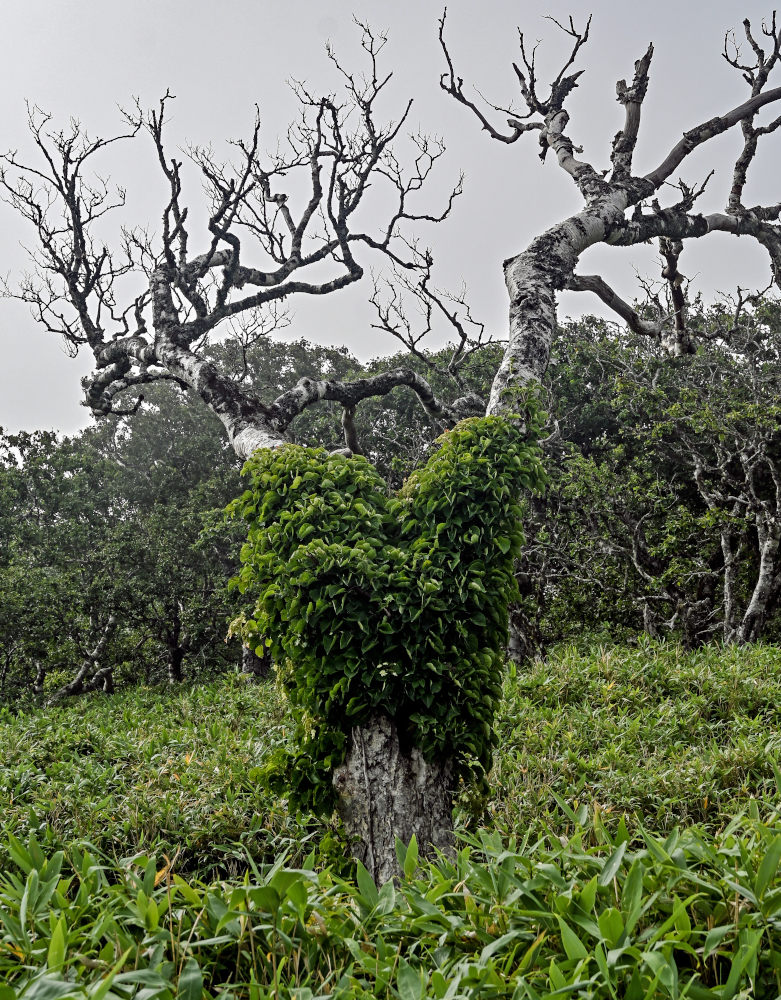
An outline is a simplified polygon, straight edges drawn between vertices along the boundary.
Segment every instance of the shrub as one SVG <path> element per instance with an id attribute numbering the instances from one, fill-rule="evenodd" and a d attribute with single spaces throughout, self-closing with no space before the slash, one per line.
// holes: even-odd
<path id="1" fill-rule="evenodd" d="M 367 461 L 292 445 L 256 454 L 244 467 L 252 485 L 232 507 L 250 526 L 237 585 L 256 602 L 244 632 L 252 642 L 269 644 L 298 721 L 297 748 L 269 772 L 269 780 L 290 791 L 298 804 L 322 813 L 333 809 L 332 773 L 343 759 L 349 730 L 379 713 L 393 720 L 407 745 L 419 748 L 426 757 L 453 757 L 457 775 L 483 778 L 491 763 L 494 712 L 500 694 L 507 635 L 507 608 L 517 591 L 512 570 L 522 542 L 520 493 L 542 486 L 543 476 L 536 440 L 543 417 L 531 403 L 522 425 L 498 417 L 470 418 L 439 439 L 439 448 L 423 468 L 414 473 L 397 496 L 389 496 L 384 482 Z"/>

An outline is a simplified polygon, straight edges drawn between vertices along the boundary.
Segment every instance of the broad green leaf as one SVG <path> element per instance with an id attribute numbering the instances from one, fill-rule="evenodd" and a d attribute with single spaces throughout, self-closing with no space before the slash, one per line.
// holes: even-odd
<path id="1" fill-rule="evenodd" d="M 77 998 L 81 992 L 73 983 L 62 979 L 45 975 L 33 980 L 25 987 L 21 996 L 22 1000 L 64 1000 L 64 998 Z"/>
<path id="2" fill-rule="evenodd" d="M 371 876 L 359 859 L 356 863 L 356 880 L 361 894 L 364 898 L 371 909 L 375 906 L 379 897 L 379 892 Z"/>
<path id="3" fill-rule="evenodd" d="M 403 868 L 404 874 L 407 879 L 411 879 L 417 869 L 418 863 L 418 848 L 416 836 L 413 834 L 406 852 Z"/>
<path id="4" fill-rule="evenodd" d="M 13 834 L 9 833 L 7 839 L 8 851 L 14 861 L 25 874 L 29 874 L 33 867 L 33 860 L 26 848 L 23 845 Z"/>
<path id="5" fill-rule="evenodd" d="M 194 907 L 199 908 L 203 905 L 203 901 L 201 895 L 194 889 L 182 878 L 177 874 L 173 874 L 173 880 L 174 884 L 188 903 Z"/>
<path id="6" fill-rule="evenodd" d="M 548 973 L 551 984 L 554 988 L 554 990 L 564 990 L 568 984 L 565 976 L 554 959 L 551 958 L 548 969 Z"/>
<path id="7" fill-rule="evenodd" d="M 51 971 L 59 970 L 62 966 L 64 962 L 66 951 L 66 922 L 63 915 L 57 922 L 51 937 L 47 955 L 47 968 Z"/>
<path id="8" fill-rule="evenodd" d="M 703 958 L 706 959 L 716 950 L 726 935 L 736 930 L 734 924 L 730 924 L 712 928 L 706 936 L 703 951 Z"/>
<path id="9" fill-rule="evenodd" d="M 480 954 L 480 963 L 483 964 L 496 953 L 501 950 L 511 941 L 515 939 L 521 934 L 521 930 L 514 930 L 504 934 L 488 944 L 483 948 Z"/>
<path id="10" fill-rule="evenodd" d="M 594 876 L 584 887 L 581 891 L 579 897 L 579 902 L 581 906 L 586 913 L 591 913 L 595 903 L 597 893 L 598 881 L 597 876 Z"/>
<path id="11" fill-rule="evenodd" d="M 575 960 L 580 960 L 588 956 L 588 951 L 577 935 L 561 916 L 557 916 L 559 924 L 563 947 L 568 958 Z"/>
<path id="12" fill-rule="evenodd" d="M 747 968 L 756 954 L 763 936 L 763 930 L 746 930 L 740 935 L 743 939 L 737 953 L 733 958 L 728 979 L 722 991 L 721 1000 L 730 1000 L 736 993 Z"/>
<path id="13" fill-rule="evenodd" d="M 625 926 L 621 913 L 616 908 L 612 907 L 599 914 L 598 921 L 600 932 L 609 949 L 615 948 L 624 932 Z"/>
<path id="14" fill-rule="evenodd" d="M 759 866 L 754 886 L 754 891 L 757 898 L 760 901 L 775 875 L 781 861 L 781 833 L 773 839 Z"/>
<path id="15" fill-rule="evenodd" d="M 397 976 L 397 987 L 401 1000 L 421 1000 L 424 995 L 425 985 L 422 979 L 420 971 L 414 968 L 402 957 L 399 961 L 399 966 Z"/>
<path id="16" fill-rule="evenodd" d="M 628 923 L 630 916 L 639 911 L 642 898 L 644 869 L 641 860 L 636 858 L 632 865 L 622 887 L 621 907 L 625 922 Z"/>
<path id="17" fill-rule="evenodd" d="M 615 850 L 606 862 L 598 878 L 599 884 L 604 887 L 610 884 L 617 873 L 619 869 L 626 850 L 627 842 L 622 842 Z"/>
<path id="18" fill-rule="evenodd" d="M 176 996 L 178 1000 L 201 1000 L 203 992 L 203 975 L 198 962 L 193 956 L 186 960 L 179 978 Z"/>

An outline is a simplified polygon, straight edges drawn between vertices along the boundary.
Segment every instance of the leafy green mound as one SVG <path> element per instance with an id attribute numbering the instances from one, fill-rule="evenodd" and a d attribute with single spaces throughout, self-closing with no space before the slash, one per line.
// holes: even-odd
<path id="1" fill-rule="evenodd" d="M 333 809 L 332 772 L 342 759 L 349 730 L 377 713 L 394 720 L 404 741 L 429 756 L 453 757 L 457 774 L 484 776 L 491 764 L 494 710 L 500 696 L 509 603 L 517 593 L 513 566 L 522 544 L 520 493 L 543 484 L 543 474 L 536 439 L 542 416 L 532 408 L 522 425 L 497 417 L 467 419 L 440 439 L 438 451 L 407 482 L 398 496 L 390 496 L 384 481 L 366 460 L 293 445 L 256 454 L 244 467 L 252 485 L 233 507 L 250 525 L 238 586 L 256 602 L 244 634 L 269 643 L 299 722 L 296 751 L 277 765 L 284 778 L 275 786 L 292 794 L 299 804 L 323 813 Z"/>

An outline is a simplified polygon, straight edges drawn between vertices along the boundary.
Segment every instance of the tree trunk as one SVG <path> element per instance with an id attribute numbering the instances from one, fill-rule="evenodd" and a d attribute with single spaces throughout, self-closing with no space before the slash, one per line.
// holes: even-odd
<path id="1" fill-rule="evenodd" d="M 752 595 L 740 625 L 735 634 L 735 640 L 740 644 L 754 642 L 761 638 L 766 618 L 766 612 L 772 593 L 781 536 L 781 522 L 771 515 L 763 522 L 758 523 L 757 527 L 760 547 L 760 567 Z"/>
<path id="2" fill-rule="evenodd" d="M 7 649 L 3 658 L 3 664 L 2 669 L 0 672 L 0 693 L 5 695 L 6 681 L 10 665 L 10 653 Z"/>
<path id="3" fill-rule="evenodd" d="M 101 689 L 105 694 L 115 694 L 115 689 L 113 669 L 113 665 L 109 664 L 98 670 L 91 680 L 89 687 L 95 690 Z"/>
<path id="4" fill-rule="evenodd" d="M 47 707 L 52 705 L 67 697 L 80 694 L 88 688 L 90 678 L 100 671 L 100 663 L 107 645 L 113 634 L 116 626 L 116 616 L 112 614 L 106 622 L 101 636 L 94 649 L 88 652 L 76 676 L 67 684 L 58 689 L 46 702 Z"/>
<path id="5" fill-rule="evenodd" d="M 246 644 L 242 646 L 240 669 L 243 675 L 254 681 L 259 681 L 267 678 L 271 672 L 272 663 L 270 655 L 267 651 L 263 657 L 258 656 L 252 648 Z"/>
<path id="6" fill-rule="evenodd" d="M 737 635 L 737 613 L 736 609 L 739 559 L 742 546 L 739 546 L 737 552 L 735 550 L 733 533 L 728 531 L 722 531 L 720 540 L 724 561 L 723 579 L 724 611 L 723 640 L 726 645 L 736 641 Z"/>
<path id="7" fill-rule="evenodd" d="M 185 650 L 176 644 L 169 647 L 167 669 L 169 684 L 174 685 L 180 683 L 183 679 L 183 671 L 182 666 L 185 654 Z"/>
<path id="8" fill-rule="evenodd" d="M 414 834 L 422 857 L 432 856 L 434 847 L 447 852 L 453 850 L 454 840 L 452 816 L 454 785 L 452 761 L 446 758 L 427 762 L 416 748 L 405 749 L 401 746 L 395 724 L 385 716 L 377 715 L 365 725 L 353 729 L 345 762 L 334 773 L 334 784 L 338 797 L 338 811 L 353 845 L 353 855 L 363 863 L 377 884 L 382 884 L 400 873 L 395 848 L 396 837 L 407 845 Z"/>
<path id="9" fill-rule="evenodd" d="M 414 833 L 422 854 L 430 853 L 432 844 L 442 850 L 452 849 L 454 842 L 452 811 L 454 785 L 452 760 L 442 759 L 426 763 L 417 750 L 401 748 L 394 724 L 385 717 L 374 717 L 366 725 L 353 730 L 346 761 L 333 775 L 339 811 L 348 835 L 354 840 L 353 852 L 379 883 L 399 873 L 394 849 L 396 837 L 407 843 Z M 516 391 L 541 379 L 547 368 L 556 327 L 556 294 L 569 283 L 582 252 L 593 244 L 604 241 L 611 228 L 622 225 L 628 201 L 625 191 L 616 190 L 591 203 L 584 211 L 555 226 L 534 240 L 525 251 L 504 262 L 505 280 L 510 298 L 509 341 L 492 385 L 487 411 L 488 415 L 512 415 L 518 406 Z"/>
<path id="10" fill-rule="evenodd" d="M 519 666 L 523 665 L 543 654 L 543 643 L 537 621 L 530 620 L 519 605 L 512 605 L 509 609 L 509 615 L 508 644 L 507 653 L 510 660 Z M 541 598 L 537 606 L 539 615 L 542 607 Z"/>
<path id="11" fill-rule="evenodd" d="M 33 690 L 34 694 L 39 696 L 43 694 L 47 670 L 45 666 L 40 661 L 36 660 L 34 664 L 36 668 L 36 673 L 33 682 Z"/>
<path id="12" fill-rule="evenodd" d="M 172 686 L 183 681 L 183 664 L 184 658 L 190 647 L 190 640 L 189 633 L 183 633 L 181 614 L 182 610 L 181 602 L 177 602 L 177 609 L 170 612 L 170 624 L 166 631 L 166 643 L 168 655 L 167 664 L 168 681 Z"/>

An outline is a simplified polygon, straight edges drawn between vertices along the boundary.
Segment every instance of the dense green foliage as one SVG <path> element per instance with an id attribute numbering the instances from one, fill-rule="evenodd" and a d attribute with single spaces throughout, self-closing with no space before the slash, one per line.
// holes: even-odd
<path id="1" fill-rule="evenodd" d="M 691 316 L 699 340 L 695 354 L 672 358 L 658 344 L 591 318 L 565 326 L 556 344 L 548 378 L 548 408 L 558 431 L 545 456 L 550 479 L 544 502 L 529 514 L 520 580 L 528 638 L 539 646 L 589 630 L 633 637 L 641 632 L 678 637 L 691 646 L 715 640 L 743 642 L 778 636 L 781 587 L 781 557 L 775 544 L 781 515 L 781 416 L 778 387 L 781 382 L 781 307 L 765 300 L 743 313 L 738 327 L 726 309 L 716 308 Z M 760 568 L 766 571 L 766 591 L 760 585 Z"/>
<path id="2" fill-rule="evenodd" d="M 78 663 L 89 646 L 95 643 L 109 616 L 116 610 L 119 594 L 128 577 L 124 572 L 111 569 L 110 547 L 115 529 L 123 516 L 113 468 L 99 455 L 57 442 L 53 434 L 41 433 L 0 436 L 0 476 L 4 521 L 0 544 L 0 703 L 10 701 L 31 687 L 38 672 L 56 674 L 67 662 Z M 115 643 L 110 653 L 121 662 L 123 652 Z M 102 500 L 99 510 L 93 503 L 97 496 Z"/>
<path id="3" fill-rule="evenodd" d="M 89 688 L 96 671 L 118 684 L 161 679 L 174 668 L 204 674 L 218 672 L 238 659 L 238 643 L 225 646 L 225 622 L 229 612 L 227 585 L 239 544 L 223 526 L 220 511 L 238 488 L 237 462 L 224 450 L 213 428 L 188 415 L 183 402 L 167 391 L 127 427 L 115 421 L 72 440 L 59 441 L 50 433 L 0 437 L 0 482 L 7 524 L 0 550 L 0 705 L 28 700 L 34 692 L 45 700 L 70 681 L 106 631 L 109 640 L 102 657 L 85 676 L 84 688 Z"/>
<path id="4" fill-rule="evenodd" d="M 781 744 L 780 651 L 774 647 L 686 652 L 676 645 L 650 645 L 644 648 L 566 649 L 507 680 L 497 723 L 500 736 L 487 814 L 492 832 L 464 833 L 457 858 L 418 865 L 415 848 L 402 852 L 405 879 L 377 890 L 362 871 L 333 869 L 330 828 L 289 815 L 284 804 L 256 787 L 258 763 L 294 735 L 289 710 L 270 684 L 261 688 L 230 678 L 176 691 L 141 688 L 107 699 L 96 694 L 79 704 L 0 719 L 1 797 L 7 804 L 0 827 L 0 997 L 202 997 L 362 997 L 546 997 L 558 990 L 575 997 L 777 997 L 781 959 Z M 699 826 L 675 830 L 695 817 Z"/>
<path id="5" fill-rule="evenodd" d="M 284 772 L 299 804 L 321 812 L 333 808 L 331 773 L 341 761 L 349 730 L 379 712 L 396 723 L 403 741 L 427 754 L 454 757 L 458 775 L 476 770 L 478 777 L 490 767 L 495 706 L 499 695 L 507 636 L 507 607 L 515 592 L 513 566 L 522 544 L 518 494 L 543 484 L 536 441 L 541 417 L 531 406 L 522 427 L 498 417 L 467 420 L 439 440 L 440 447 L 394 498 L 368 461 L 295 446 L 255 455 L 245 466 L 252 485 L 232 507 L 249 523 L 249 537 L 242 550 L 241 590 L 256 602 L 244 631 L 252 643 L 268 642 L 299 720 L 299 745 Z"/>
<path id="6" fill-rule="evenodd" d="M 68 441 L 47 433 L 0 436 L 0 705 L 47 699 L 72 680 L 114 615 L 116 622 L 100 663 L 86 673 L 84 689 L 110 681 L 120 686 L 181 675 L 205 677 L 233 666 L 239 657 L 238 642 L 224 643 L 228 619 L 238 611 L 227 594 L 227 581 L 236 572 L 241 533 L 225 525 L 219 512 L 239 492 L 238 465 L 216 417 L 168 383 L 145 388 L 145 402 L 131 418 L 109 418 Z M 343 379 L 402 365 L 424 370 L 437 391 L 452 392 L 446 378 L 413 356 L 403 355 L 372 363 L 364 370 L 347 352 L 298 341 L 289 344 L 259 334 L 249 346 L 234 339 L 212 349 L 230 375 L 269 402 L 303 375 Z M 429 453 L 436 427 L 409 390 L 395 390 L 388 399 L 365 401 L 356 414 L 356 427 L 366 455 L 394 488 Z M 339 405 L 326 403 L 298 415 L 290 429 L 292 440 L 330 449 L 342 445 Z M 476 355 L 462 371 L 470 387 L 484 392 L 491 371 L 488 359 Z"/>

